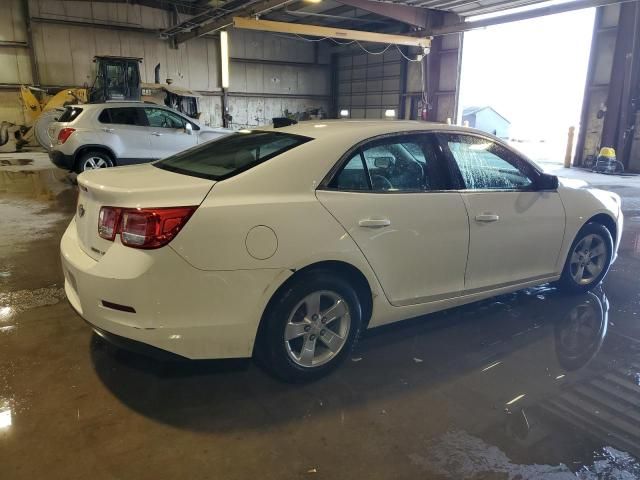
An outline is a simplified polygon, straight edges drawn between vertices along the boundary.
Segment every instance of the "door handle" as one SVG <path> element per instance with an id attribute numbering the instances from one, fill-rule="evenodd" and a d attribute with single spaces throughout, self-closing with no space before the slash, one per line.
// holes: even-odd
<path id="1" fill-rule="evenodd" d="M 496 214 L 489 213 L 486 213 L 475 216 L 475 220 L 478 222 L 489 223 L 498 221 L 500 217 Z"/>
<path id="2" fill-rule="evenodd" d="M 104 131 L 108 133 L 113 133 L 114 131 L 114 129 L 112 128 L 103 128 L 103 132 Z"/>
<path id="3" fill-rule="evenodd" d="M 385 227 L 391 225 L 391 221 L 388 219 L 374 219 L 370 218 L 368 219 L 363 219 L 359 221 L 359 226 L 366 228 L 380 228 Z"/>
<path id="4" fill-rule="evenodd" d="M 156 136 L 161 136 L 164 134 L 157 132 L 152 132 L 151 135 Z"/>

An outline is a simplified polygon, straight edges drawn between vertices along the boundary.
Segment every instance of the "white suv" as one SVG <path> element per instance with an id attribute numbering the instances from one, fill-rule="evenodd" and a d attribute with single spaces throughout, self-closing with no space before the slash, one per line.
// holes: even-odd
<path id="1" fill-rule="evenodd" d="M 51 143 L 49 154 L 51 161 L 59 167 L 80 173 L 92 169 L 147 162 L 169 156 L 194 146 L 230 133 L 228 129 L 206 127 L 175 111 L 158 105 L 127 102 L 111 103 L 87 104 L 68 106 L 57 122 L 51 125 L 48 132 Z"/>

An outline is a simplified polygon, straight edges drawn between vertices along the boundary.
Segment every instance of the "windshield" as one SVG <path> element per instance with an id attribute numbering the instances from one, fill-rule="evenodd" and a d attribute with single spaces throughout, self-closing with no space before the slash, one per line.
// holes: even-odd
<path id="1" fill-rule="evenodd" d="M 216 180 L 222 180 L 254 166 L 311 140 L 311 138 L 302 136 L 270 131 L 252 131 L 246 130 L 228 135 L 174 155 L 155 163 L 156 167 L 178 173 Z"/>

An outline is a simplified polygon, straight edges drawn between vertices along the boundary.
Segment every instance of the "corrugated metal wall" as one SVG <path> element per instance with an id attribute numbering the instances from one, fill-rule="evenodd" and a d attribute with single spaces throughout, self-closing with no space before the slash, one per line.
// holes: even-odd
<path id="1" fill-rule="evenodd" d="M 94 77 L 93 56 L 99 55 L 135 56 L 144 58 L 141 70 L 142 82 L 153 82 L 155 64 L 161 63 L 161 79 L 172 78 L 176 84 L 202 93 L 201 109 L 211 124 L 220 125 L 222 116 L 218 40 L 212 37 L 194 39 L 174 49 L 156 33 L 170 25 L 170 14 L 166 11 L 133 4 L 66 0 L 29 0 L 33 37 L 33 46 L 41 85 L 56 87 L 81 86 L 90 84 Z M 327 110 L 329 94 L 329 61 L 326 47 L 318 47 L 310 43 L 258 32 L 231 31 L 230 39 L 232 62 L 229 107 L 235 126 L 263 124 L 274 116 L 282 116 L 286 110 L 293 113 L 321 107 Z M 33 83 L 28 49 L 23 47 L 2 47 L 0 51 L 0 83 L 12 85 Z M 23 0 L 3 0 L 4 15 L 0 16 L 0 41 L 28 42 Z M 15 92 L 4 90 L 0 95 L 0 119 L 20 123 L 20 108 Z"/>

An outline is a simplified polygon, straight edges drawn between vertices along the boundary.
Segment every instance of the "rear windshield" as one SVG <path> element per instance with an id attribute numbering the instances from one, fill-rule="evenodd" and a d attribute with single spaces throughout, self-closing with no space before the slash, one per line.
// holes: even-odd
<path id="1" fill-rule="evenodd" d="M 60 122 L 71 122 L 75 120 L 81 113 L 84 109 L 77 107 L 67 107 L 58 120 Z"/>
<path id="2" fill-rule="evenodd" d="M 311 138 L 302 136 L 270 131 L 246 131 L 236 132 L 174 155 L 155 163 L 156 167 L 167 170 L 188 175 L 216 180 L 221 180 L 232 176 L 311 140 Z"/>

